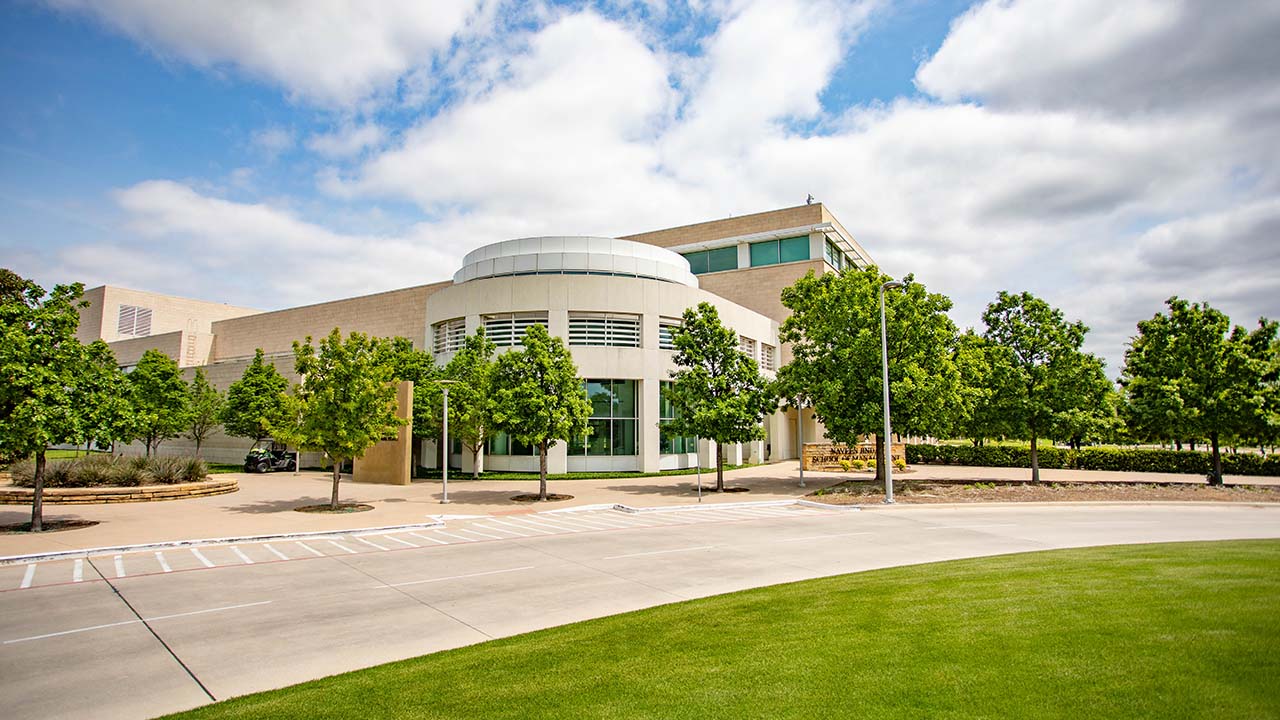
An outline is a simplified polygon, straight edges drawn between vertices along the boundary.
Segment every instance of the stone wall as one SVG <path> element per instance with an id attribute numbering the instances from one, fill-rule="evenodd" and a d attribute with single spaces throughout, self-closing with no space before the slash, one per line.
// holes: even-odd
<path id="1" fill-rule="evenodd" d="M 825 442 L 805 443 L 803 449 L 803 462 L 805 470 L 828 471 L 840 471 L 844 469 L 840 462 L 851 462 L 855 460 L 876 461 L 876 446 L 874 442 L 860 443 L 854 446 Z M 906 447 L 905 443 L 891 443 L 891 456 L 893 460 L 906 460 Z"/>

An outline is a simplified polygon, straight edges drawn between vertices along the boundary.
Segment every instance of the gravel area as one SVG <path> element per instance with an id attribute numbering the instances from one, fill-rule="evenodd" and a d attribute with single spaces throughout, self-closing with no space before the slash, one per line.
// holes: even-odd
<path id="1" fill-rule="evenodd" d="M 1240 485 L 1220 487 L 1186 484 L 1102 483 L 1033 483 L 985 482 L 965 483 L 899 480 L 895 476 L 895 502 L 912 504 L 1012 502 L 1093 501 L 1176 501 L 1269 503 L 1280 502 L 1280 486 Z M 810 493 L 808 499 L 837 505 L 879 503 L 884 500 L 883 484 L 870 480 L 853 480 Z"/>

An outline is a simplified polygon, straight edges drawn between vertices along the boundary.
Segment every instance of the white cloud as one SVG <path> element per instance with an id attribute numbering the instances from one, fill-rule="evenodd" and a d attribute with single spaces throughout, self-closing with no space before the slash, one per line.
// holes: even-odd
<path id="1" fill-rule="evenodd" d="M 358 155 L 368 148 L 376 147 L 382 144 L 386 137 L 386 130 L 375 123 L 366 123 L 362 124 L 348 124 L 331 133 L 314 135 L 307 140 L 307 147 L 321 155 L 331 158 L 345 158 Z"/>
<path id="2" fill-rule="evenodd" d="M 278 127 L 270 127 L 254 131 L 250 136 L 250 145 L 255 149 L 261 152 L 269 161 L 275 159 L 280 155 L 294 149 L 296 142 L 295 133 L 291 130 Z"/>

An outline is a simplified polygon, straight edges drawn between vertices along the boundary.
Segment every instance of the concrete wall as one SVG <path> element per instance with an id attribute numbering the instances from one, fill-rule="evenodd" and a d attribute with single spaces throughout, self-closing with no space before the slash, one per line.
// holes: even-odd
<path id="1" fill-rule="evenodd" d="M 101 286 L 86 291 L 82 298 L 89 302 L 89 306 L 80 310 L 81 318 L 78 336 L 81 342 L 87 343 L 101 338 L 109 343 L 132 338 L 117 331 L 120 305 L 132 305 L 147 308 L 152 311 L 150 336 L 175 332 L 210 333 L 212 322 L 259 313 L 256 309 L 165 295 L 110 286 Z"/>
<path id="2" fill-rule="evenodd" d="M 620 238 L 666 247 L 672 247 L 699 242 L 822 223 L 828 221 L 821 203 L 813 204 L 722 219 L 632 235 L 620 236 Z"/>
<path id="3" fill-rule="evenodd" d="M 363 456 L 354 460 L 352 478 L 354 482 L 407 485 L 411 483 L 412 477 L 411 457 L 412 429 L 410 425 L 399 428 L 396 438 L 379 442 L 367 450 Z M 413 390 L 413 383 L 408 381 L 400 382 L 397 389 L 397 417 L 408 420 L 412 420 Z"/>

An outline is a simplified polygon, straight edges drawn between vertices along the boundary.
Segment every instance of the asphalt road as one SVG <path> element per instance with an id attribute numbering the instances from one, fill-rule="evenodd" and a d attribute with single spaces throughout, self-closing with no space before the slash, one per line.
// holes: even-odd
<path id="1" fill-rule="evenodd" d="M 360 536 L 344 534 L 293 541 L 181 548 L 0 567 L 0 708 L 7 717 L 143 718 L 322 676 L 531 630 L 729 591 L 874 568 L 1003 553 L 1105 544 L 1280 537 L 1280 507 L 1187 505 L 917 507 L 862 511 L 803 507 L 714 508 L 633 514 L 604 510 L 452 520 L 442 529 Z"/>

